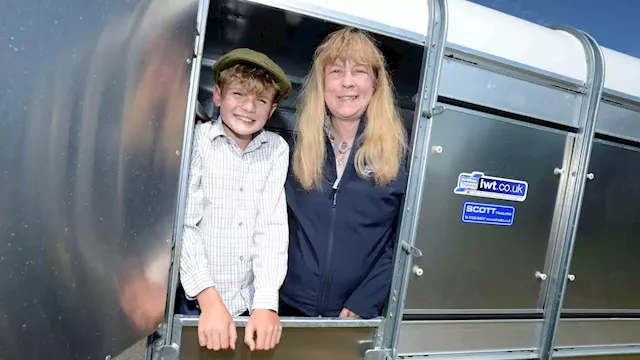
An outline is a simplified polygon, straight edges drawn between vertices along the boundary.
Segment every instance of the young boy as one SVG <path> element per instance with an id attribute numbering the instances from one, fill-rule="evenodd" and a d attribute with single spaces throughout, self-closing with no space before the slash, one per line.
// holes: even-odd
<path id="1" fill-rule="evenodd" d="M 264 54 L 248 49 L 236 49 L 222 56 L 214 66 L 214 104 L 220 108 L 220 117 L 212 123 L 197 124 L 193 140 L 180 266 L 181 284 L 184 290 L 180 314 L 200 314 L 198 332 L 200 345 L 214 350 L 235 348 L 237 334 L 232 317 L 251 314 L 245 332 L 245 342 L 251 350 L 270 350 L 280 341 L 281 329 L 278 313 L 279 289 L 287 272 L 288 225 L 284 185 L 289 163 L 289 146 L 281 136 L 262 129 L 280 102 L 287 98 L 291 91 L 291 84 L 282 69 Z"/>

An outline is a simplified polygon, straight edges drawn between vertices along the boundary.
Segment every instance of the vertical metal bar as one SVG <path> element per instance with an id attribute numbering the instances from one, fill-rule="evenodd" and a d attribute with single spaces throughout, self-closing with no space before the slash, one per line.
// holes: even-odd
<path id="1" fill-rule="evenodd" d="M 173 243 L 172 264 L 169 276 L 165 314 L 165 320 L 163 326 L 165 334 L 164 339 L 164 345 L 172 344 L 173 328 L 173 318 L 179 273 L 182 231 L 185 211 L 190 159 L 194 126 L 194 121 L 200 77 L 201 64 L 209 6 L 209 0 L 200 0 L 198 7 L 195 38 L 194 43 L 194 56 L 188 60 L 192 67 L 185 116 L 185 121 L 181 159 L 181 165 L 179 177 L 179 184 L 173 230 Z"/>
<path id="2" fill-rule="evenodd" d="M 570 264 L 574 246 L 586 181 L 599 105 L 601 100 L 605 75 L 605 66 L 603 53 L 595 40 L 587 34 L 574 28 L 563 26 L 552 27 L 552 29 L 564 31 L 576 37 L 581 43 L 585 51 L 588 69 L 587 92 L 581 106 L 579 127 L 576 137 L 575 145 L 568 174 L 569 182 L 560 223 L 559 239 L 560 243 L 560 250 L 555 255 L 550 276 L 549 292 L 545 302 L 544 313 L 544 322 L 541 333 L 539 345 L 540 359 L 545 360 L 551 359 L 554 348 L 555 339 L 560 318 Z"/>
<path id="3" fill-rule="evenodd" d="M 418 97 L 416 103 L 413 126 L 412 150 L 409 175 L 402 217 L 399 230 L 399 240 L 400 246 L 397 247 L 396 260 L 386 316 L 381 348 L 391 351 L 391 356 L 395 357 L 398 337 L 403 315 L 404 305 L 410 274 L 412 255 L 417 252 L 412 251 L 415 242 L 421 202 L 423 195 L 423 184 L 426 173 L 427 161 L 432 119 L 437 101 L 440 76 L 448 28 L 448 15 L 447 0 L 428 0 L 429 26 L 427 31 L 424 48 Z"/>

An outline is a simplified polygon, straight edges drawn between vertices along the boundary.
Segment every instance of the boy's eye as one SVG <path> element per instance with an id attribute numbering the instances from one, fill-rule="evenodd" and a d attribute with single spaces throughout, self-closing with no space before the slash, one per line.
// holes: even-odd
<path id="1" fill-rule="evenodd" d="M 234 92 L 234 95 L 238 96 L 242 96 L 243 94 L 239 92 Z"/>

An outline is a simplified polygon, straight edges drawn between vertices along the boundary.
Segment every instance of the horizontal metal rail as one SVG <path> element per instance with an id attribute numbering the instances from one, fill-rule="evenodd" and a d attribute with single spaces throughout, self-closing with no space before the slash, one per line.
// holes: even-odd
<path id="1" fill-rule="evenodd" d="M 372 319 L 330 318 L 322 318 L 288 317 L 281 317 L 280 320 L 282 327 L 295 328 L 375 328 L 381 325 L 384 320 L 382 317 Z M 183 327 L 197 327 L 199 322 L 199 316 L 174 315 L 174 322 L 178 323 Z M 235 317 L 234 322 L 236 326 L 244 327 L 248 324 L 249 317 Z"/>

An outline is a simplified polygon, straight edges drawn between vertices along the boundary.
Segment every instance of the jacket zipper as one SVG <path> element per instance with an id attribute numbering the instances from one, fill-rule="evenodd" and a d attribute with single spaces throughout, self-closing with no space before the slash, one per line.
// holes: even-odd
<path id="1" fill-rule="evenodd" d="M 333 195 L 329 234 L 326 263 L 326 267 L 322 273 L 321 282 L 321 287 L 318 304 L 318 315 L 322 316 L 322 315 L 326 310 L 327 303 L 329 296 L 328 292 L 330 288 L 332 269 L 332 257 L 334 238 L 335 217 L 337 201 L 337 198 L 339 187 L 333 192 Z"/>

